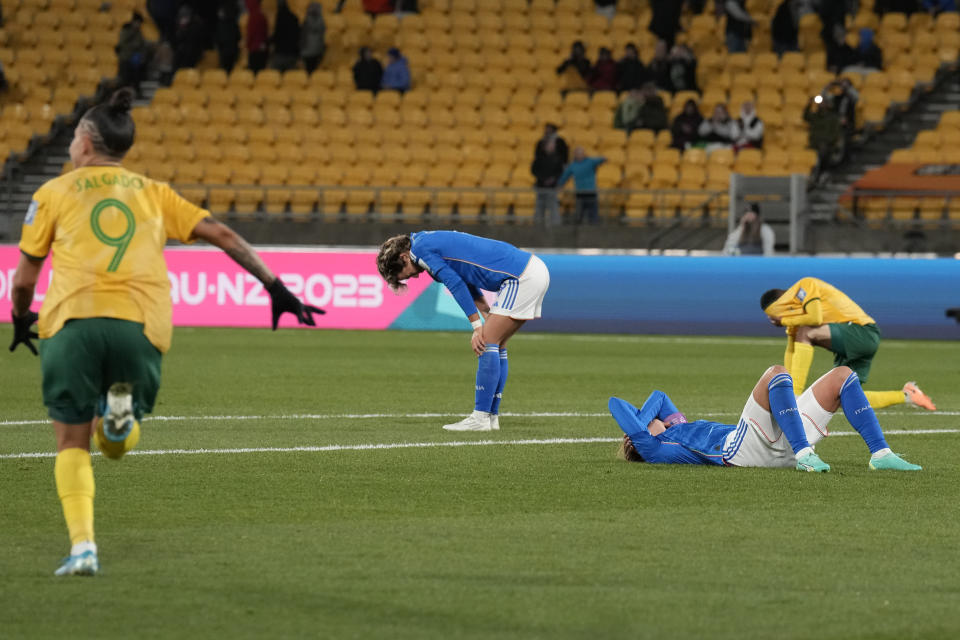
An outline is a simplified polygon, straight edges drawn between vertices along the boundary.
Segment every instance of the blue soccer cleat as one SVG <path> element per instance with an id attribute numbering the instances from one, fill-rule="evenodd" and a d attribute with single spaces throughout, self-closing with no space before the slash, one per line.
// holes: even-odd
<path id="1" fill-rule="evenodd" d="M 816 453 L 811 452 L 803 456 L 797 460 L 797 469 L 803 471 L 821 473 L 830 471 L 830 466 L 819 458 Z"/>
<path id="2" fill-rule="evenodd" d="M 869 465 L 870 470 L 888 470 L 915 471 L 923 470 L 921 466 L 910 463 L 906 461 L 891 451 L 885 455 L 875 459 L 871 458 Z"/>
<path id="3" fill-rule="evenodd" d="M 88 550 L 78 555 L 72 555 L 64 560 L 63 564 L 55 572 L 54 576 L 93 576 L 97 574 L 99 570 L 99 564 L 96 552 Z"/>

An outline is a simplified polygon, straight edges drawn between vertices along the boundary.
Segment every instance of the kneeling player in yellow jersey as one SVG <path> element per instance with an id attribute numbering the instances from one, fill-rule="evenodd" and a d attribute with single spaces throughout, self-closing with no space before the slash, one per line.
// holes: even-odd
<path id="1" fill-rule="evenodd" d="M 314 325 L 312 314 L 324 311 L 302 304 L 280 281 L 242 238 L 163 184 L 125 169 L 119 163 L 134 141 L 134 123 L 129 113 L 133 92 L 122 88 L 106 102 L 87 111 L 76 127 L 69 152 L 76 170 L 45 183 L 35 194 L 22 226 L 21 255 L 12 290 L 13 341 L 10 350 L 23 342 L 35 355 L 31 325 L 38 320 L 44 403 L 53 422 L 57 446 L 54 475 L 72 545 L 71 552 L 55 575 L 96 575 L 99 566 L 93 528 L 94 481 L 90 455 L 91 435 L 107 457 L 118 458 L 135 445 L 139 435 L 139 420 L 152 410 L 159 386 L 161 357 L 169 348 L 172 335 L 172 306 L 163 249 L 168 237 L 187 243 L 201 238 L 224 250 L 230 257 L 260 280 L 271 296 L 273 329 L 282 313 L 293 312 L 301 324 Z M 52 249 L 53 276 L 39 315 L 29 310 L 42 263 Z"/>
<path id="2" fill-rule="evenodd" d="M 867 382 L 872 361 L 879 347 L 880 332 L 874 320 L 843 292 L 826 282 L 812 277 L 805 277 L 787 289 L 770 289 L 761 296 L 761 307 L 774 325 L 786 327 L 788 339 L 784 364 L 794 381 L 795 392 L 798 396 L 803 392 L 813 357 L 813 346 L 819 346 L 834 353 L 834 366 L 848 366 L 857 373 L 862 383 Z M 919 389 L 915 382 L 907 382 L 900 391 L 864 391 L 873 409 L 905 403 L 931 410 L 937 410 L 930 398 Z"/>

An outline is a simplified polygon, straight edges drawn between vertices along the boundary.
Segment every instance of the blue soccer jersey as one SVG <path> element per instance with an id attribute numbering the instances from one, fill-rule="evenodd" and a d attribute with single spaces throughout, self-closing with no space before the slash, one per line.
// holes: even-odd
<path id="1" fill-rule="evenodd" d="M 505 280 L 518 279 L 525 269 L 532 254 L 504 242 L 455 231 L 425 231 L 411 234 L 411 258 L 437 281 L 445 285 L 467 316 L 478 313 L 474 300 L 479 296 L 479 290 L 498 291 Z"/>
<path id="2" fill-rule="evenodd" d="M 658 436 L 651 436 L 646 426 L 655 418 L 663 420 L 678 413 L 668 396 L 660 391 L 654 391 L 640 409 L 619 398 L 610 398 L 609 410 L 621 428 L 630 438 L 635 448 L 645 461 L 652 463 L 675 463 L 724 465 L 723 449 L 729 435 L 736 426 L 703 420 L 676 423 Z"/>

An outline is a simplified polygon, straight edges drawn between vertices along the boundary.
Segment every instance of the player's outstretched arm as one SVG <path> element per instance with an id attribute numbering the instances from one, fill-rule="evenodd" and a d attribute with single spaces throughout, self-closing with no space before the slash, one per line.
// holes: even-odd
<path id="1" fill-rule="evenodd" d="M 11 317 L 13 324 L 14 336 L 9 348 L 12 353 L 19 344 L 24 344 L 34 355 L 38 355 L 37 350 L 31 340 L 39 338 L 37 332 L 31 330 L 31 326 L 38 321 L 38 314 L 30 310 L 30 306 L 33 300 L 35 288 L 43 262 L 21 254 L 20 260 L 12 282 L 11 291 Z"/>
<path id="2" fill-rule="evenodd" d="M 316 326 L 312 314 L 324 314 L 325 310 L 309 305 L 305 305 L 288 290 L 280 279 L 274 275 L 251 246 L 240 236 L 230 228 L 211 217 L 207 217 L 197 224 L 191 236 L 204 240 L 221 249 L 237 263 L 260 281 L 264 286 L 271 298 L 272 329 L 276 331 L 280 316 L 286 312 L 293 313 L 300 324 Z"/>

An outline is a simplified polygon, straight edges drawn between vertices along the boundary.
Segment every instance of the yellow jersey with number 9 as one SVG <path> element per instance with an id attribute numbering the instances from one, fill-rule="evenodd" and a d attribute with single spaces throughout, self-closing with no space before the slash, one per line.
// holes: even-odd
<path id="1" fill-rule="evenodd" d="M 29 257 L 42 260 L 52 250 L 52 279 L 39 313 L 39 335 L 41 339 L 52 337 L 71 319 L 106 317 L 144 323 L 144 335 L 162 353 L 169 349 L 172 336 L 172 308 L 169 283 L 163 250 L 168 238 L 189 242 L 193 229 L 209 213 L 181 197 L 168 185 L 116 166 L 91 166 L 78 169 L 45 183 L 35 194 L 23 224 L 20 250 Z"/>

